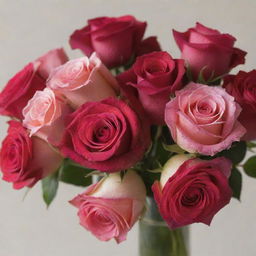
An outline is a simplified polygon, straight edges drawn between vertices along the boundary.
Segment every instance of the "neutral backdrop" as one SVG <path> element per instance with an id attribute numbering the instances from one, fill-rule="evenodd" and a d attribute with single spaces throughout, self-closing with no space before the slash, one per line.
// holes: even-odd
<path id="1" fill-rule="evenodd" d="M 52 48 L 64 46 L 71 57 L 81 56 L 79 51 L 71 51 L 68 45 L 68 38 L 74 29 L 82 27 L 88 18 L 105 15 L 110 16 L 117 16 L 125 14 L 134 14 L 138 19 L 148 21 L 147 35 L 158 35 L 163 49 L 169 51 L 173 56 L 178 57 L 179 53 L 171 34 L 171 27 L 181 31 L 192 26 L 197 21 L 233 35 L 238 39 L 237 46 L 249 52 L 246 64 L 242 69 L 249 71 L 256 67 L 256 35 L 255 31 L 256 17 L 256 0 L 250 0 L 175 0 L 107 0 L 42 0 L 0 0 L 0 87 L 4 86 L 8 79 L 12 76 L 27 63 Z M 83 192 L 81 188 L 61 184 L 56 200 L 47 211 L 41 197 L 41 188 L 39 183 L 23 200 L 25 190 L 14 191 L 10 184 L 0 181 L 0 256 L 95 256 L 100 255 L 121 256 L 137 256 L 138 230 L 136 225 L 130 233 L 127 241 L 119 245 L 112 242 L 104 243 L 97 240 L 79 225 L 75 209 L 66 202 L 78 193 Z M 191 256 L 255 256 L 256 248 L 255 242 L 256 236 L 256 180 L 244 176 L 241 202 L 234 200 L 215 217 L 210 228 L 202 224 L 193 225 L 191 229 Z M 6 119 L 1 117 L 0 122 L 1 131 L 0 140 L 6 135 Z"/>

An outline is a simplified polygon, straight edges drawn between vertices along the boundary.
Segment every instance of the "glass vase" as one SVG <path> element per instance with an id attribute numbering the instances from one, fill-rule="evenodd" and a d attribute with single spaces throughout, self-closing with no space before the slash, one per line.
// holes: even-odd
<path id="1" fill-rule="evenodd" d="M 140 220 L 139 225 L 139 256 L 189 256 L 188 250 L 189 244 L 189 233 L 188 227 L 180 228 L 173 230 L 171 230 L 163 220 L 159 213 L 156 203 L 152 197 L 147 197 L 147 208 L 144 217 Z"/>

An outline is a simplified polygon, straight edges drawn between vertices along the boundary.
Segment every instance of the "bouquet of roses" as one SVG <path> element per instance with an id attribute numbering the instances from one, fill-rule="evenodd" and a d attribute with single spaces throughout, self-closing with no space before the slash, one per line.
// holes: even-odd
<path id="1" fill-rule="evenodd" d="M 143 217 L 148 209 L 145 197 L 154 198 L 160 214 L 171 230 L 198 222 L 209 225 L 217 212 L 230 202 L 232 196 L 239 199 L 241 190 L 242 177 L 239 169 L 247 151 L 252 150 L 256 145 L 251 140 L 256 139 L 256 71 L 247 72 L 241 71 L 236 75 L 229 75 L 230 70 L 245 61 L 246 52 L 234 47 L 236 39 L 232 36 L 204 26 L 200 23 L 183 33 L 173 30 L 173 36 L 181 52 L 181 59 L 174 59 L 168 52 L 162 51 L 156 37 L 143 38 L 147 23 L 136 20 L 132 15 L 115 18 L 103 17 L 89 20 L 87 26 L 74 32 L 70 38 L 70 44 L 73 49 L 80 49 L 86 56 L 70 61 L 62 48 L 55 49 L 28 64 L 11 79 L 0 94 L 0 113 L 11 118 L 6 138 L 2 143 L 0 158 L 0 164 L 3 180 L 13 183 L 14 189 L 31 188 L 41 179 L 44 200 L 48 206 L 56 195 L 59 181 L 88 188 L 69 202 L 77 208 L 80 224 L 101 240 L 107 241 L 113 238 L 119 243 L 126 239 L 127 233 L 138 219 Z M 256 158 L 255 155 L 242 165 L 246 173 L 251 176 L 256 176 L 255 170 Z M 104 176 L 92 184 L 94 176 Z"/>

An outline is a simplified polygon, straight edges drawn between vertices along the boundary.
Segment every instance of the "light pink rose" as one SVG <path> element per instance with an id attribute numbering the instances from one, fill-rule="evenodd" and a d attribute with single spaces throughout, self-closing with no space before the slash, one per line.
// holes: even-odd
<path id="1" fill-rule="evenodd" d="M 142 213 L 145 204 L 146 194 L 146 188 L 141 178 L 135 171 L 129 170 L 124 176 L 122 180 L 120 174 L 121 173 L 110 174 L 108 177 L 104 178 L 99 182 L 89 187 L 84 193 L 77 196 L 69 202 L 73 205 L 78 208 L 78 215 L 80 219 L 80 224 L 98 238 L 103 241 L 107 241 L 113 238 L 119 243 L 125 240 L 127 233 L 138 219 Z"/>
<path id="2" fill-rule="evenodd" d="M 54 145 L 58 145 L 62 137 L 65 127 L 65 118 L 71 111 L 70 107 L 61 99 L 57 97 L 51 89 L 46 88 L 42 91 L 37 91 L 31 100 L 29 100 L 28 104 L 23 110 L 23 114 L 24 118 L 23 120 L 23 124 L 26 128 L 30 130 L 30 136 L 35 135 L 47 141 Z"/>
<path id="3" fill-rule="evenodd" d="M 72 60 L 57 68 L 52 72 L 47 83 L 47 86 L 55 91 L 60 94 L 66 97 L 71 105 L 76 108 L 88 101 L 99 101 L 105 98 L 112 96 L 116 96 L 119 90 L 117 82 L 114 77 L 106 67 L 102 63 L 96 54 L 92 54 L 90 58 L 86 57 L 76 59 Z"/>
<path id="4" fill-rule="evenodd" d="M 181 90 L 176 92 L 176 97 L 166 104 L 165 119 L 174 140 L 179 146 L 191 153 L 197 152 L 204 155 L 213 155 L 225 149 L 228 149 L 234 141 L 239 141 L 241 137 L 245 134 L 246 130 L 237 120 L 241 110 L 240 106 L 235 102 L 233 97 L 226 92 L 222 87 L 212 87 L 200 84 L 190 83 L 188 86 Z"/>

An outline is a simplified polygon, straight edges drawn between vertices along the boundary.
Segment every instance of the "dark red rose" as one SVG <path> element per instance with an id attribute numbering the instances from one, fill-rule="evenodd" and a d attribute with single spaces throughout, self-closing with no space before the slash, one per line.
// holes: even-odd
<path id="1" fill-rule="evenodd" d="M 225 77 L 223 85 L 228 93 L 232 95 L 242 108 L 242 112 L 239 116 L 239 120 L 246 129 L 247 131 L 243 139 L 246 140 L 252 140 L 256 139 L 256 70 L 253 70 L 249 72 L 240 71 L 237 75 L 230 75 Z"/>
<path id="2" fill-rule="evenodd" d="M 194 77 L 194 79 L 197 79 L 200 72 L 203 68 L 203 76 L 205 80 L 223 75 L 227 73 L 234 67 L 240 64 L 244 64 L 246 52 L 234 47 L 234 44 L 236 40 L 234 37 L 228 34 L 223 34 L 216 30 L 206 27 L 199 23 L 196 23 L 196 26 L 187 30 L 187 31 L 183 33 L 173 30 L 173 34 L 177 44 L 181 50 L 182 56 L 188 63 Z"/>
<path id="3" fill-rule="evenodd" d="M 156 51 L 161 51 L 161 47 L 155 36 L 151 36 L 143 40 L 139 46 L 136 52 L 136 56 L 140 56 L 146 54 Z"/>
<path id="4" fill-rule="evenodd" d="M 137 95 L 148 117 L 153 124 L 164 124 L 164 112 L 166 103 L 170 100 L 171 94 L 183 87 L 182 79 L 185 72 L 184 61 L 180 59 L 174 59 L 166 52 L 155 52 L 144 55 L 137 58 L 135 63 L 130 70 L 120 74 L 117 78 L 126 94 L 130 94 Z M 134 89 L 128 88 L 132 86 Z"/>
<path id="5" fill-rule="evenodd" d="M 11 79 L 9 81 L 3 90 L 0 94 L 0 114 L 9 116 L 21 119 L 23 118 L 22 111 L 37 90 L 43 90 L 46 86 L 46 81 L 51 70 L 67 61 L 67 57 L 63 49 L 59 48 L 48 52 L 44 55 L 33 62 L 28 64 Z"/>
<path id="6" fill-rule="evenodd" d="M 70 44 L 73 49 L 79 49 L 83 51 L 85 55 L 90 56 L 95 51 L 104 64 L 110 68 L 126 64 L 134 55 L 137 55 L 137 51 L 143 53 L 150 51 L 158 50 L 160 47 L 155 38 L 149 38 L 143 41 L 142 40 L 146 27 L 147 23 L 136 20 L 134 16 L 127 15 L 120 17 L 113 18 L 111 17 L 101 17 L 89 20 L 88 21 L 88 25 L 74 32 L 70 38 Z M 142 51 L 141 43 L 144 48 Z"/>
<path id="7" fill-rule="evenodd" d="M 57 170 L 60 165 L 62 161 L 62 156 L 54 150 L 44 141 L 36 137 L 29 137 L 27 130 L 23 127 L 21 123 L 17 121 L 10 121 L 9 124 L 8 134 L 2 143 L 2 146 L 0 154 L 0 167 L 3 174 L 3 180 L 8 182 L 12 182 L 15 189 L 20 189 L 24 187 L 24 186 L 31 187 L 39 180 L 43 178 Z"/>
<path id="8" fill-rule="evenodd" d="M 228 177 L 230 176 L 232 164 L 229 160 L 223 157 L 216 158 L 212 160 L 189 159 L 188 155 L 176 155 L 169 160 L 164 167 L 161 176 L 160 182 L 157 181 L 153 184 L 152 189 L 161 214 L 163 218 L 168 224 L 173 229 L 197 222 L 201 222 L 209 226 L 215 214 L 222 208 L 229 203 L 232 195 L 232 191 L 229 186 Z"/>
<path id="9" fill-rule="evenodd" d="M 88 102 L 79 107 L 75 112 L 70 115 L 70 120 L 67 125 L 63 140 L 61 144 L 61 152 L 66 156 L 86 167 L 108 172 L 114 172 L 127 169 L 132 166 L 142 158 L 150 143 L 150 134 L 149 127 L 146 122 L 142 121 L 139 117 L 124 101 L 113 98 L 109 98 L 98 102 Z"/>

